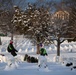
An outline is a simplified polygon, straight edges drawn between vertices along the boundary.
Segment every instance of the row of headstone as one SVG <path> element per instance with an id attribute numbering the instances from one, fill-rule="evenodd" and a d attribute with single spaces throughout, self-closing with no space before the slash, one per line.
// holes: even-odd
<path id="1" fill-rule="evenodd" d="M 24 51 L 26 52 L 30 51 L 33 52 L 37 49 L 35 47 L 37 46 L 32 46 L 32 42 L 31 44 L 30 40 L 24 38 L 20 38 L 17 40 L 16 38 L 14 41 L 14 45 L 16 49 L 20 52 Z M 76 42 L 71 42 L 69 43 L 65 43 L 61 44 L 60 49 L 62 51 L 68 51 L 75 50 L 76 52 Z M 5 39 L 3 39 L 2 44 L 0 47 L 0 52 L 5 51 L 7 52 L 7 50 L 6 50 L 9 43 L 10 38 L 9 40 Z M 48 48 L 44 47 L 48 50 L 46 51 L 56 51 L 57 49 L 57 47 L 53 44 L 47 47 Z M 15 42 L 16 40 L 16 44 Z"/>
<path id="2" fill-rule="evenodd" d="M 21 44 L 17 46 L 17 50 L 20 52 L 23 51 L 28 52 L 26 51 L 31 51 L 31 52 L 35 51 L 34 48 L 34 46 L 32 46 L 29 44 L 30 45 L 24 44 L 25 45 Z M 60 50 L 63 51 L 76 51 L 76 45 L 71 45 L 67 46 L 65 45 L 64 47 L 60 46 Z M 55 51 L 57 50 L 57 47 L 55 45 L 52 49 L 51 45 L 50 48 L 49 46 L 47 50 L 51 50 L 50 51 L 52 50 Z"/>

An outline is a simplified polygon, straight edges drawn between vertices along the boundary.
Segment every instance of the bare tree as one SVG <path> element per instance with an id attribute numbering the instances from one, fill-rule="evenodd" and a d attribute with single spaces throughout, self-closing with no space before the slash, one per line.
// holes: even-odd
<path id="1" fill-rule="evenodd" d="M 48 29 L 49 28 L 47 28 L 51 21 L 50 22 L 51 16 L 49 12 L 49 11 L 48 7 L 47 9 L 42 6 L 40 7 L 36 7 L 35 3 L 34 5 L 28 4 L 28 8 L 25 8 L 27 9 L 23 12 L 20 12 L 19 8 L 17 7 L 15 7 L 16 10 L 14 11 L 17 11 L 14 16 L 14 24 L 16 24 L 17 31 L 18 30 L 20 30 L 18 31 L 26 36 L 24 37 L 27 37 L 34 41 L 37 45 L 37 54 L 41 53 L 40 52 L 39 49 L 39 45 L 40 43 L 44 43 L 45 39 L 48 35 L 47 33 Z"/>
<path id="2" fill-rule="evenodd" d="M 68 8 L 65 3 L 65 0 L 64 2 L 60 2 L 60 4 L 59 5 L 57 4 L 55 4 L 56 8 L 56 11 L 58 10 L 60 12 L 56 12 L 56 14 L 54 14 L 54 16 L 52 20 L 52 24 L 50 28 L 52 28 L 51 31 L 50 31 L 53 36 L 53 40 L 57 40 L 57 56 L 60 56 L 60 45 L 66 38 L 67 40 L 70 39 L 72 40 L 75 36 L 76 38 L 76 27 L 74 26 L 76 22 L 75 21 L 75 10 L 73 11 L 69 9 L 72 7 L 68 6 Z M 67 6 L 69 4 L 68 2 Z M 60 6 L 60 7 L 58 6 L 61 5 Z M 58 7 L 59 7 L 58 9 L 57 6 Z M 74 6 L 75 6 L 75 5 L 74 4 Z M 74 7 L 73 8 L 74 10 Z M 66 10 L 67 10 L 67 11 L 66 12 Z"/>
<path id="3" fill-rule="evenodd" d="M 68 38 L 67 34 L 66 36 L 69 26 L 68 28 L 68 19 L 66 20 L 67 19 L 63 20 L 62 18 L 57 18 L 59 17 L 55 18 L 54 18 L 52 22 L 51 28 L 51 32 L 50 32 L 53 36 L 53 38 L 52 39 L 57 41 L 57 56 L 60 56 L 60 44 L 66 39 L 64 38 Z"/>
<path id="4" fill-rule="evenodd" d="M 13 19 L 13 23 L 14 23 L 16 28 L 20 33 L 25 35 L 25 37 L 27 37 L 34 41 L 35 41 L 35 42 L 37 45 L 37 52 L 39 55 L 39 43 L 44 43 L 48 41 L 55 40 L 57 40 L 57 56 L 60 56 L 60 45 L 64 40 L 69 38 L 70 33 L 73 32 L 75 31 L 73 30 L 71 30 L 71 25 L 69 25 L 69 20 L 70 22 L 69 17 L 69 13 L 68 11 L 70 10 L 66 11 L 67 7 L 65 7 L 65 4 L 63 7 L 63 2 L 60 3 L 61 7 L 58 9 L 59 6 L 57 7 L 58 4 L 52 4 L 56 7 L 52 7 L 54 8 L 53 10 L 55 9 L 59 11 L 59 13 L 60 14 L 56 14 L 56 17 L 54 12 L 54 17 L 51 13 L 50 7 L 49 5 L 47 6 L 45 2 L 43 5 L 36 6 L 38 5 L 36 5 L 28 4 L 28 6 L 25 11 L 20 10 L 19 7 L 15 7 L 15 13 Z M 55 12 L 57 13 L 57 11 Z M 71 32 L 69 33 L 67 32 Z"/>

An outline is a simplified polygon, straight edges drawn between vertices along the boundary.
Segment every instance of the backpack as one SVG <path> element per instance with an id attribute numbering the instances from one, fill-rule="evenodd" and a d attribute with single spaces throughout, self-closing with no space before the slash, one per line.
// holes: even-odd
<path id="1" fill-rule="evenodd" d="M 42 49 L 41 47 L 40 54 L 44 56 L 47 55 L 46 51 L 43 47 Z"/>

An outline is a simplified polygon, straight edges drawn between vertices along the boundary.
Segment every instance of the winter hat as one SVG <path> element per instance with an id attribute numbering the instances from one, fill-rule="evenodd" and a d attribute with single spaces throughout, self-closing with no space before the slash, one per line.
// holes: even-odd
<path id="1" fill-rule="evenodd" d="M 11 45 L 13 42 L 13 40 L 10 40 Z"/>
<path id="2" fill-rule="evenodd" d="M 41 43 L 40 42 L 40 47 L 44 48 L 43 47 L 45 46 Z"/>
<path id="3" fill-rule="evenodd" d="M 40 45 L 41 48 L 43 46 L 41 42 Z"/>

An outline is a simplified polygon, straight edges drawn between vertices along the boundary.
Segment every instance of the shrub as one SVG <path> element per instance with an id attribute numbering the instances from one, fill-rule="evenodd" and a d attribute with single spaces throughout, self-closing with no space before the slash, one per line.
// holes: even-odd
<path id="1" fill-rule="evenodd" d="M 38 59 L 34 57 L 31 57 L 26 54 L 25 53 L 24 61 L 26 61 L 32 63 L 38 63 Z"/>

